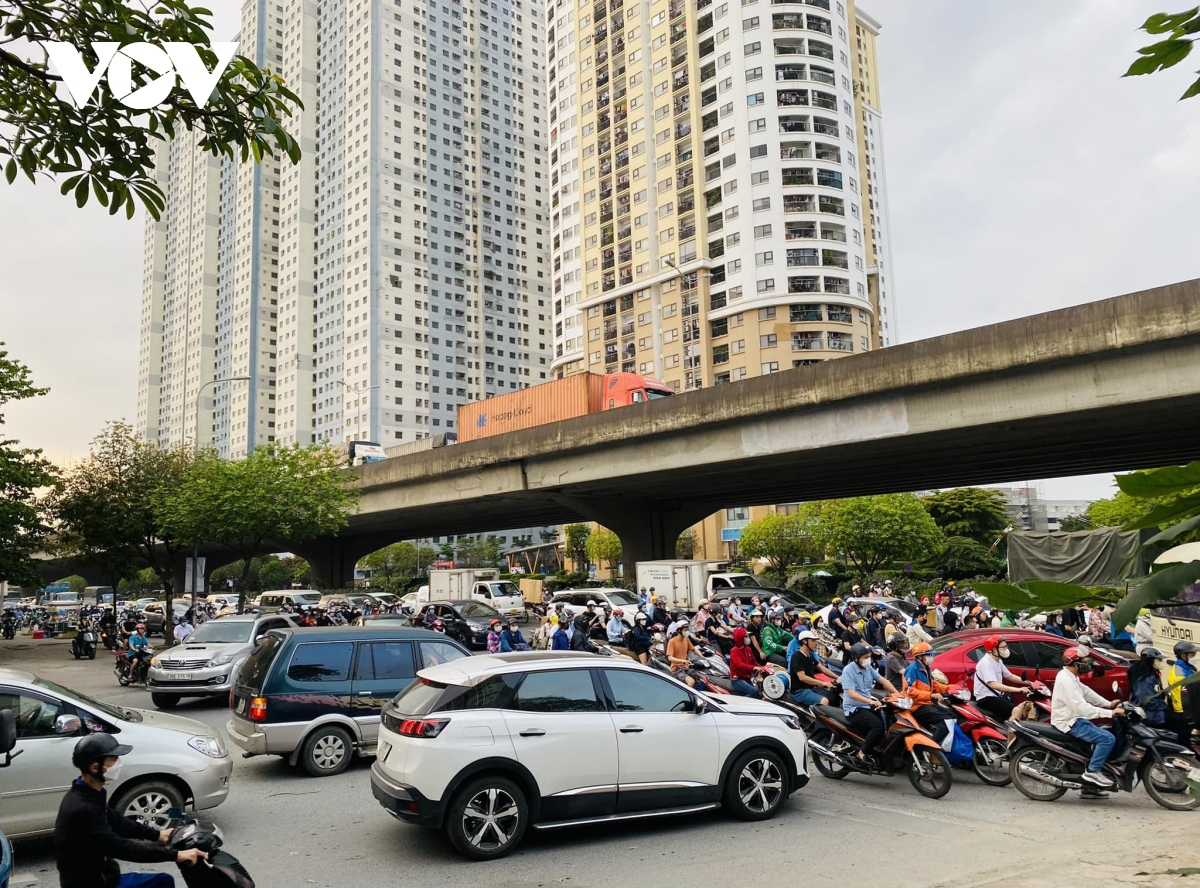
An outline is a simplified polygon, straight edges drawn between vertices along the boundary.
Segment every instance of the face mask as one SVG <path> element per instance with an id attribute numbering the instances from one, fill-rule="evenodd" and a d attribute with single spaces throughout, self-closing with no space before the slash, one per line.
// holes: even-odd
<path id="1" fill-rule="evenodd" d="M 1092 663 L 1087 661 L 1080 661 L 1078 665 L 1078 674 L 1081 676 L 1092 674 L 1093 668 Z"/>
<path id="2" fill-rule="evenodd" d="M 1156 672 L 1162 671 L 1165 667 L 1165 661 L 1161 660 L 1154 660 L 1153 667 Z"/>
<path id="3" fill-rule="evenodd" d="M 871 661 L 871 657 L 866 657 L 858 662 L 859 667 L 865 669 L 870 665 Z"/>
<path id="4" fill-rule="evenodd" d="M 1002 659 L 1007 659 L 1010 657 L 1011 653 L 1010 649 L 1006 646 L 1000 646 L 997 650 L 997 652 Z"/>

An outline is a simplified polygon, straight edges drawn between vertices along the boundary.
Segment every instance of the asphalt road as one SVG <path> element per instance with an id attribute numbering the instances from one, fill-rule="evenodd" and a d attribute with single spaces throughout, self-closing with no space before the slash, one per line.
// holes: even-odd
<path id="1" fill-rule="evenodd" d="M 919 796 L 904 777 L 888 779 L 853 776 L 835 783 L 815 773 L 807 787 L 794 795 L 779 818 L 762 824 L 743 824 L 716 813 L 686 818 L 529 835 L 521 849 L 503 861 L 481 864 L 459 859 L 441 835 L 396 822 L 379 807 L 371 794 L 367 759 L 334 778 L 312 779 L 275 758 L 236 759 L 230 799 L 208 815 L 223 828 L 227 849 L 242 860 L 260 888 L 403 884 L 443 888 L 460 877 L 496 888 L 566 884 L 577 886 L 727 884 L 740 881 L 823 885 L 869 883 L 892 888 L 1002 884 L 1007 888 L 1036 888 L 1077 883 L 1175 885 L 1175 877 L 1145 874 L 1200 862 L 1200 812 L 1176 813 L 1163 810 L 1141 792 L 1088 803 L 1071 794 L 1052 804 L 1030 802 L 1013 789 L 986 787 L 968 772 L 955 771 L 955 785 L 945 798 L 934 801 Z M 119 687 L 106 658 L 75 663 L 64 643 L 17 641 L 0 644 L 0 665 L 28 669 L 64 685 L 124 705 L 150 707 L 146 691 Z M 18 844 L 16 886 L 57 886 L 51 843 L 41 841 Z M 175 711 L 223 731 L 227 715 L 224 700 L 187 702 Z"/>

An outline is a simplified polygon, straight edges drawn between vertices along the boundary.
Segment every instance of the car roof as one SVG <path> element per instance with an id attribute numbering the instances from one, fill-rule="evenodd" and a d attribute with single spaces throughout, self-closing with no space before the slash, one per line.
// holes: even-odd
<path id="1" fill-rule="evenodd" d="M 324 641 L 355 640 L 358 636 L 386 633 L 388 637 L 414 640 L 421 639 L 445 641 L 454 645 L 454 640 L 449 638 L 445 634 L 413 627 L 392 627 L 372 624 L 372 626 L 306 627 L 290 627 L 286 629 L 271 630 L 293 635 L 306 641 Z"/>
<path id="2" fill-rule="evenodd" d="M 431 667 L 418 672 L 419 677 L 440 683 L 466 686 L 473 685 L 496 674 L 575 666 L 586 668 L 623 668 L 647 670 L 640 664 L 628 658 L 566 652 L 520 652 L 515 653 L 474 656 Z"/>
<path id="3" fill-rule="evenodd" d="M 245 613 L 241 614 L 231 614 L 215 618 L 211 622 L 221 621 L 222 623 L 241 622 L 249 622 L 265 618 L 276 618 L 275 614 L 260 614 Z"/>

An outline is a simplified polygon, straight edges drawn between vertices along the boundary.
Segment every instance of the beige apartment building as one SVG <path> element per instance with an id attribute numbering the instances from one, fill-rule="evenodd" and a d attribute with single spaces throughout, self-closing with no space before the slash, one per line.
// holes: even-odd
<path id="1" fill-rule="evenodd" d="M 658 378 L 679 393 L 886 347 L 897 339 L 890 264 L 879 77 L 875 43 L 881 26 L 847 0 L 598 0 L 582 3 L 554 0 L 547 7 L 550 82 L 552 255 L 555 338 L 552 374 L 629 371 Z M 697 555 L 720 558 L 735 551 L 741 525 L 772 507 L 721 512 L 696 527 Z"/>

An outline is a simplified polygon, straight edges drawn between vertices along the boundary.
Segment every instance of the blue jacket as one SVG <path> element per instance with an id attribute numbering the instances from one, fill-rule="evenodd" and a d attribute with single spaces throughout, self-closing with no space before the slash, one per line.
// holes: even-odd
<path id="1" fill-rule="evenodd" d="M 1144 709 L 1146 714 L 1145 723 L 1151 726 L 1161 726 L 1165 724 L 1166 708 L 1166 701 L 1164 696 L 1153 696 L 1162 691 L 1161 681 L 1157 675 L 1150 675 L 1140 679 L 1133 684 L 1130 691 L 1130 697 L 1133 702 Z"/>
<path id="2" fill-rule="evenodd" d="M 551 641 L 551 650 L 569 650 L 569 639 L 566 632 L 560 627 L 553 635 Z"/>

